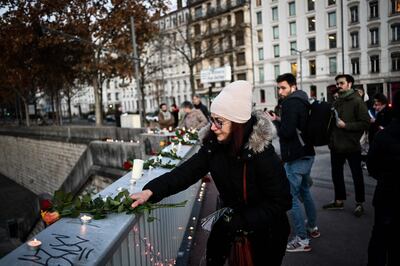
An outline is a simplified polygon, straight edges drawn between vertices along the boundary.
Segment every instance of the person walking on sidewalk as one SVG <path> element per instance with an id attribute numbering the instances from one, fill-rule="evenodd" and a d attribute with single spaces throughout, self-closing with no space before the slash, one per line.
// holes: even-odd
<path id="1" fill-rule="evenodd" d="M 247 237 L 251 244 L 253 264 L 261 266 L 266 264 L 276 266 L 281 265 L 290 229 L 286 213 L 291 207 L 290 189 L 283 166 L 271 143 L 276 131 L 271 121 L 260 111 L 251 113 L 252 105 L 252 84 L 246 81 L 235 81 L 224 88 L 214 100 L 211 106 L 210 124 L 199 132 L 202 143 L 199 151 L 194 155 L 171 171 L 151 181 L 145 185 L 142 192 L 131 195 L 134 200 L 133 208 L 148 201 L 157 202 L 166 197 L 186 189 L 198 181 L 206 174 L 210 172 L 220 195 L 224 207 L 229 207 L 233 209 L 233 215 L 230 219 L 220 218 L 213 226 L 207 242 L 206 260 L 208 266 L 223 266 L 229 254 L 235 237 L 247 232 Z"/>
<path id="2" fill-rule="evenodd" d="M 367 167 L 373 178 L 377 180 L 373 201 L 373 205 L 375 209 L 375 218 L 368 249 L 368 266 L 374 266 L 387 265 L 389 266 L 400 265 L 400 258 L 397 252 L 397 247 L 395 244 L 400 235 L 399 225 L 398 204 L 398 197 L 400 193 L 400 185 L 399 172 L 398 168 L 400 163 L 400 91 L 393 98 L 393 118 L 390 124 L 376 134 L 369 150 L 367 162 Z"/>
<path id="3" fill-rule="evenodd" d="M 278 134 L 280 143 L 282 160 L 285 162 L 285 168 L 290 185 L 290 189 L 292 197 L 292 204 L 291 215 L 293 219 L 295 236 L 287 245 L 287 252 L 306 252 L 311 250 L 310 241 L 307 231 L 311 237 L 316 238 L 321 235 L 316 224 L 316 209 L 309 187 L 310 173 L 314 160 L 315 152 L 313 146 L 307 143 L 304 133 L 306 129 L 310 105 L 307 94 L 303 91 L 297 89 L 296 82 L 296 78 L 290 73 L 280 75 L 277 79 L 279 96 L 282 100 L 281 107 L 281 117 L 273 113 L 268 114 L 278 127 Z M 307 219 L 307 228 L 304 220 L 301 201 L 303 203 Z"/>
<path id="4" fill-rule="evenodd" d="M 370 119 L 366 105 L 356 91 L 351 88 L 355 80 L 351 75 L 341 74 L 335 77 L 337 87 L 339 88 L 339 96 L 333 104 L 336 121 L 331 120 L 331 133 L 329 146 L 331 158 L 331 170 L 335 196 L 334 201 L 323 206 L 323 209 L 330 210 L 344 209 L 344 200 L 346 200 L 346 192 L 344 180 L 344 165 L 346 160 L 348 161 L 351 171 L 355 189 L 355 194 L 356 206 L 354 210 L 354 215 L 360 217 L 364 212 L 363 203 L 365 199 L 364 183 L 363 174 L 361 166 L 361 149 L 360 140 L 365 130 L 368 128 Z"/>

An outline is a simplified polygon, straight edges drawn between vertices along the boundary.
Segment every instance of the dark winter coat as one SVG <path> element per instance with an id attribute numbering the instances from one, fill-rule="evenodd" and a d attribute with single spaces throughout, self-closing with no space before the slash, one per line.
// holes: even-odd
<path id="1" fill-rule="evenodd" d="M 304 91 L 297 90 L 282 101 L 281 110 L 281 122 L 277 123 L 278 127 L 278 134 L 280 143 L 282 160 L 286 162 L 293 161 L 305 156 L 312 156 L 316 154 L 312 145 L 307 144 L 304 134 L 306 130 L 308 117 L 310 106 L 307 95 Z"/>
<path id="2" fill-rule="evenodd" d="M 370 146 L 368 154 L 367 164 L 368 170 L 371 176 L 378 180 L 373 201 L 374 206 L 379 205 L 384 205 L 394 210 L 398 210 L 398 195 L 400 195 L 400 177 L 399 173 L 400 157 L 400 119 L 396 118 L 386 127 L 377 133 L 374 140 Z"/>
<path id="3" fill-rule="evenodd" d="M 210 116 L 208 109 L 205 105 L 200 102 L 198 105 L 196 105 L 194 104 L 195 109 L 197 109 L 201 110 L 201 111 L 208 120 L 209 114 Z"/>
<path id="4" fill-rule="evenodd" d="M 369 140 L 371 144 L 377 132 L 381 130 L 380 126 L 381 127 L 385 128 L 391 122 L 392 118 L 392 113 L 390 109 L 386 105 L 386 107 L 376 114 L 376 118 L 374 123 L 371 123 L 370 127 L 369 128 Z"/>
<path id="5" fill-rule="evenodd" d="M 149 182 L 143 189 L 150 189 L 153 193 L 150 201 L 157 202 L 163 198 L 183 190 L 197 182 L 205 175 L 210 172 L 224 205 L 233 208 L 240 220 L 236 225 L 242 230 L 253 232 L 251 240 L 255 250 L 263 250 L 259 253 L 259 258 L 262 252 L 268 252 L 268 247 L 275 248 L 280 245 L 283 256 L 289 231 L 286 213 L 291 207 L 291 198 L 289 184 L 281 161 L 275 152 L 271 142 L 274 135 L 275 129 L 271 121 L 267 119 L 261 111 L 252 115 L 253 126 L 251 124 L 245 147 L 238 157 L 231 156 L 227 145 L 218 143 L 214 137 L 204 138 L 200 150 L 194 155 L 175 169 Z M 243 170 L 245 162 L 247 170 L 247 191 L 248 199 L 245 205 L 243 198 Z M 209 127 L 202 129 L 201 136 L 206 131 L 210 132 Z M 213 136 L 213 133 L 204 135 Z"/>
<path id="6" fill-rule="evenodd" d="M 333 118 L 331 122 L 331 134 L 329 146 L 330 149 L 338 153 L 349 153 L 361 151 L 360 139 L 364 132 L 364 131 L 368 129 L 370 118 L 365 104 L 357 92 L 353 91 L 344 97 L 340 97 L 334 102 L 333 107 L 337 110 L 339 118 L 344 121 L 346 125 L 345 128 L 338 128 Z"/>

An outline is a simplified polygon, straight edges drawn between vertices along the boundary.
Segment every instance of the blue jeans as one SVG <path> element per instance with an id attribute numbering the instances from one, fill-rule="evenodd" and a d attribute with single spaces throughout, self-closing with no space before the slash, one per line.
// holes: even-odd
<path id="1" fill-rule="evenodd" d="M 301 201 L 303 201 L 304 206 L 307 219 L 307 225 L 310 229 L 316 226 L 316 212 L 315 205 L 310 192 L 309 187 L 310 186 L 309 182 L 311 169 L 314 161 L 314 156 L 305 156 L 297 160 L 285 163 L 285 168 L 290 185 L 290 187 L 292 198 L 292 204 L 291 215 L 294 223 L 295 231 L 296 235 L 302 238 L 307 238 L 307 233 L 301 207 Z"/>

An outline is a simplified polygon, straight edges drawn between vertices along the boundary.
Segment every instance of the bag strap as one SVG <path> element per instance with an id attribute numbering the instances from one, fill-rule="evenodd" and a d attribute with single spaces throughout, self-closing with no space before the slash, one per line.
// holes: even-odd
<path id="1" fill-rule="evenodd" d="M 243 194 L 244 202 L 247 203 L 247 184 L 246 163 L 244 163 L 243 172 Z"/>

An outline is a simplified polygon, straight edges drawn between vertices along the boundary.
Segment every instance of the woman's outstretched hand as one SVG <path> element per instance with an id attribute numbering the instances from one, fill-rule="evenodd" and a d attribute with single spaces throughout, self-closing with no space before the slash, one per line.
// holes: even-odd
<path id="1" fill-rule="evenodd" d="M 153 193 L 151 190 L 147 189 L 140 192 L 136 193 L 135 193 L 129 196 L 134 200 L 134 201 L 131 206 L 132 208 L 136 208 L 138 206 L 143 204 L 147 202 L 150 197 L 151 197 Z"/>

